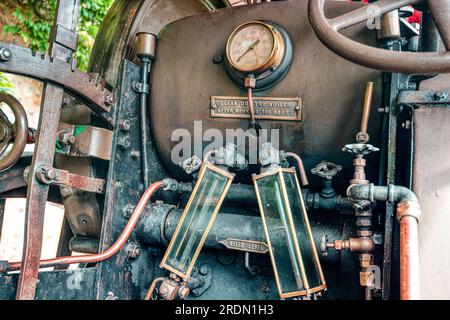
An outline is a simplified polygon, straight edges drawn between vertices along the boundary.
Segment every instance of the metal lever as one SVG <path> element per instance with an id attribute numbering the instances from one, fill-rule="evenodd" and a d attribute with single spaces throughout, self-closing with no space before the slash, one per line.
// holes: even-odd
<path id="1" fill-rule="evenodd" d="M 373 96 L 373 92 L 374 84 L 373 82 L 367 82 L 365 91 L 364 100 L 363 110 L 361 124 L 360 132 L 357 133 L 356 138 L 357 142 L 360 143 L 367 143 L 370 139 L 370 137 L 368 133 L 368 125 L 370 114 Z"/>

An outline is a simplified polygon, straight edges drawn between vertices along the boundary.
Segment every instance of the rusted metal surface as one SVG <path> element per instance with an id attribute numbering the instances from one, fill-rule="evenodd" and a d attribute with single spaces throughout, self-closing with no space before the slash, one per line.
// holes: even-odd
<path id="1" fill-rule="evenodd" d="M 54 167 L 44 165 L 38 168 L 36 172 L 36 176 L 39 181 L 44 184 L 51 185 L 55 185 L 67 187 L 87 192 L 97 193 L 101 194 L 105 192 L 105 187 L 106 183 L 104 179 L 100 179 L 82 176 L 75 174 L 73 174 L 66 170 L 58 169 L 52 168 Z"/>
<path id="2" fill-rule="evenodd" d="M 50 38 L 54 40 L 50 44 L 49 53 L 51 57 L 57 58 L 65 62 L 70 63 L 74 62 L 72 55 L 76 51 L 77 47 L 78 36 L 76 30 L 80 13 L 80 0 L 59 0 L 57 3 L 56 15 L 52 29 Z"/>
<path id="3" fill-rule="evenodd" d="M 364 7 L 336 18 L 330 19 L 325 16 L 323 8 L 326 0 L 309 0 L 309 17 L 312 25 L 317 35 L 326 46 L 337 54 L 347 59 L 356 63 L 367 67 L 391 72 L 408 73 L 431 74 L 443 72 L 450 72 L 450 53 L 430 52 L 400 52 L 381 49 L 364 45 L 352 40 L 345 36 L 341 35 L 338 31 L 358 23 L 369 21 L 373 14 L 373 10 L 368 10 Z M 447 1 L 431 0 L 382 0 L 372 3 L 381 14 L 409 5 L 429 2 L 428 3 L 433 12 L 436 16 L 435 21 L 441 34 L 447 38 L 447 48 L 450 44 L 450 31 L 447 13 L 450 11 L 450 5 Z"/>
<path id="4" fill-rule="evenodd" d="M 102 219 L 98 200 L 96 194 L 83 192 L 64 187 L 60 187 L 60 191 L 65 211 L 65 215 L 68 220 L 71 229 L 74 235 L 98 238 L 100 237 L 101 223 Z M 60 122 L 77 127 L 91 127 L 92 113 L 87 107 L 81 104 L 75 99 L 65 94 L 63 106 L 61 112 Z M 93 165 L 93 159 L 89 158 L 67 156 L 58 152 L 61 151 L 68 151 L 69 147 L 61 150 L 57 147 L 55 158 L 55 168 L 68 170 L 72 173 L 80 175 L 93 177 L 96 170 L 100 169 L 97 161 L 97 166 Z M 105 154 L 104 152 L 111 153 L 105 148 L 101 148 L 101 152 L 95 152 L 96 155 Z M 88 135 L 87 131 L 83 131 L 80 135 Z M 70 148 L 70 151 L 76 151 L 76 148 Z M 83 140 L 82 144 L 87 143 Z M 84 136 L 89 140 L 88 136 Z"/>
<path id="5" fill-rule="evenodd" d="M 92 52 L 89 71 L 101 74 L 110 85 L 116 88 L 118 80 L 120 63 L 125 58 L 137 62 L 136 51 L 136 35 L 141 32 L 156 34 L 157 35 L 164 26 L 171 22 L 202 11 L 206 10 L 198 0 L 149 0 L 145 1 L 141 0 L 120 0 L 114 2 L 103 22 L 98 33 Z"/>
<path id="6" fill-rule="evenodd" d="M 28 185 L 25 228 L 24 246 L 22 262 L 22 271 L 19 278 L 19 282 L 17 294 L 17 299 L 21 299 L 30 300 L 34 299 L 39 267 L 39 263 L 42 245 L 43 227 L 45 207 L 49 189 L 49 185 L 44 185 L 39 182 L 36 176 L 36 172 L 42 165 L 53 165 L 57 129 L 63 97 L 63 89 L 47 82 L 44 87 L 38 127 L 39 129 L 32 163 L 28 180 Z"/>
<path id="7" fill-rule="evenodd" d="M 422 215 L 419 227 L 420 250 L 421 294 L 421 299 L 448 299 L 450 295 L 450 288 L 447 282 L 442 280 L 448 278 L 448 273 L 450 257 L 450 250 L 449 246 L 450 240 L 448 229 L 450 222 L 449 210 L 450 206 L 450 186 L 449 182 L 450 168 L 449 160 L 450 140 L 450 110 L 449 106 L 422 107 L 414 111 L 414 150 L 413 187 L 421 201 L 424 214 Z M 444 74 L 422 82 L 419 89 L 426 91 L 443 91 L 450 90 L 450 75 Z"/>
<path id="8" fill-rule="evenodd" d="M 109 163 L 107 179 L 107 190 L 105 197 L 100 245 L 100 250 L 104 250 L 111 246 L 118 237 L 126 224 L 128 219 L 124 216 L 124 209 L 128 205 L 134 206 L 139 200 L 144 189 L 141 176 L 142 165 L 140 156 L 135 155 L 140 149 L 140 143 L 139 139 L 140 133 L 139 126 L 131 126 L 129 131 L 125 132 L 115 127 L 113 142 L 112 157 Z M 120 299 L 129 299 L 136 298 L 138 293 L 134 290 L 131 280 L 131 262 L 124 249 L 116 255 L 98 266 L 96 289 L 96 299 L 103 300 L 111 291 Z M 118 90 L 118 107 L 115 114 L 116 119 L 128 119 L 132 124 L 139 122 L 139 94 L 131 89 L 133 81 L 139 81 L 141 68 L 124 59 L 121 69 L 121 79 Z M 166 177 L 155 151 L 154 142 L 151 140 L 148 146 L 149 154 L 148 160 L 150 165 L 149 178 L 153 181 L 160 180 Z M 126 149 L 121 143 L 127 137 L 130 142 Z M 141 272 L 146 272 L 145 268 L 141 269 L 135 265 Z M 134 242 L 134 234 L 129 240 Z"/>
<path id="9" fill-rule="evenodd" d="M 82 263 L 97 263 L 109 259 L 122 249 L 122 248 L 128 240 L 151 197 L 157 190 L 165 185 L 163 182 L 154 182 L 143 194 L 136 207 L 131 217 L 120 235 L 112 245 L 105 250 L 97 254 L 89 254 L 73 256 L 58 257 L 50 259 L 40 260 L 38 258 L 38 266 L 42 268 Z M 23 266 L 20 262 L 11 262 L 9 268 L 10 271 L 22 269 L 22 275 L 24 271 Z"/>
<path id="10" fill-rule="evenodd" d="M 36 293 L 36 300 L 89 300 L 94 298 L 94 287 L 92 286 L 95 276 L 96 268 L 85 268 L 87 269 L 60 271 L 49 271 L 41 272 L 37 286 Z M 4 275 L 0 276 L 0 300 L 13 300 L 15 296 L 15 290 L 17 286 L 19 274 L 12 274 L 10 275 Z M 73 288 L 71 291 L 68 287 Z"/>
<path id="11" fill-rule="evenodd" d="M 30 165 L 31 161 L 31 156 L 25 156 L 20 158 L 18 162 L 11 168 L 3 172 L 0 176 L 0 194 L 2 194 L 14 190 L 22 188 L 27 186 L 27 182 L 24 177 L 24 172 L 26 168 Z"/>
<path id="12" fill-rule="evenodd" d="M 450 91 L 450 88 L 444 90 L 438 90 L 434 91 L 430 90 L 408 91 L 403 91 L 399 93 L 397 100 L 398 105 L 416 106 L 433 105 L 438 105 L 445 106 L 450 104 L 450 99 L 449 95 Z"/>
<path id="13" fill-rule="evenodd" d="M 58 138 L 59 148 L 57 148 L 57 153 L 67 155 L 73 157 L 82 157 L 95 158 L 105 160 L 110 160 L 111 155 L 113 131 L 102 128 L 82 125 L 72 125 L 60 122 L 58 132 Z M 126 127 L 122 129 L 125 131 Z"/>
<path id="14" fill-rule="evenodd" d="M 22 105 L 18 100 L 8 93 L 0 92 L 0 106 L 3 102 L 10 108 L 14 115 L 15 120 L 14 125 L 10 122 L 2 110 L 0 108 L 0 156 L 2 156 L 11 143 L 13 147 L 8 151 L 7 155 L 1 158 L 0 163 L 0 172 L 13 166 L 19 159 L 22 155 L 28 140 L 28 121 L 26 113 Z"/>
<path id="15" fill-rule="evenodd" d="M 0 62 L 0 72 L 12 73 L 35 78 L 44 81 L 49 81 L 84 99 L 89 107 L 95 112 L 102 113 L 110 111 L 114 98 L 112 93 L 104 87 L 101 79 L 95 76 L 87 74 L 73 68 L 71 64 L 65 62 L 59 59 L 51 59 L 49 55 L 34 53 L 29 49 L 14 45 L 0 42 L 0 47 L 7 48 L 12 52 L 12 56 L 10 60 L 6 62 Z"/>
<path id="16" fill-rule="evenodd" d="M 176 177 L 182 176 L 182 171 L 171 161 L 171 152 L 178 141 L 171 141 L 171 134 L 178 129 L 187 129 L 192 135 L 191 145 L 206 147 L 210 142 L 201 140 L 201 135 L 194 135 L 194 121 L 202 121 L 202 132 L 211 129 L 219 129 L 225 137 L 225 129 L 248 129 L 248 119 L 234 119 L 214 118 L 210 117 L 210 96 L 238 96 L 246 98 L 246 92 L 240 89 L 229 77 L 224 66 L 213 62 L 213 56 L 224 53 L 226 41 L 236 26 L 251 20 L 271 20 L 281 25 L 289 34 L 294 46 L 293 64 L 285 78 L 277 85 L 262 94 L 269 97 L 301 97 L 303 101 L 302 123 L 292 121 L 259 120 L 258 124 L 264 129 L 279 129 L 280 139 L 280 149 L 294 152 L 303 156 L 307 171 L 323 159 L 342 164 L 340 147 L 353 140 L 360 124 L 362 99 L 365 82 L 374 81 L 374 105 L 380 105 L 381 73 L 357 66 L 338 57 L 323 46 L 314 34 L 307 20 L 307 3 L 303 1 L 282 1 L 249 6 L 242 6 L 194 16 L 177 21 L 167 26 L 159 36 L 158 49 L 152 76 L 151 121 L 154 135 L 162 161 Z M 362 5 L 358 3 L 336 2 L 329 1 L 326 7 L 327 15 L 338 16 Z M 367 30 L 364 24 L 347 29 L 345 34 L 375 44 L 375 34 Z M 373 109 L 369 131 L 374 145 L 378 144 L 379 138 L 376 133 L 379 127 L 379 118 Z M 343 174 L 351 172 L 351 164 L 345 164 Z M 344 189 L 345 183 L 337 182 Z M 349 96 L 342 92 L 353 92 Z"/>

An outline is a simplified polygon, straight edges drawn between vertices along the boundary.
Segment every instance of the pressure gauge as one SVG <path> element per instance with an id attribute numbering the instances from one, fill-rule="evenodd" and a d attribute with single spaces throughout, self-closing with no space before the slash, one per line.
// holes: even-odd
<path id="1" fill-rule="evenodd" d="M 266 89 L 282 79 L 287 72 L 292 61 L 292 45 L 287 32 L 273 22 L 265 21 L 251 21 L 238 26 L 231 34 L 228 39 L 226 47 L 227 69 L 232 79 L 241 86 L 244 86 L 245 78 L 251 75 L 255 77 L 257 84 L 255 90 L 261 90 Z"/>

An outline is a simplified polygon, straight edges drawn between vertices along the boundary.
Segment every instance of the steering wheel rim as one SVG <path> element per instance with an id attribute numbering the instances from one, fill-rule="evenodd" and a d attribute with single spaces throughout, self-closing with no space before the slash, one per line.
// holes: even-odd
<path id="1" fill-rule="evenodd" d="M 12 142 L 13 146 L 6 156 L 0 160 L 0 172 L 9 168 L 15 164 L 21 157 L 27 143 L 28 133 L 28 124 L 26 112 L 20 102 L 10 94 L 4 92 L 0 92 L 0 104 L 4 103 L 9 106 L 13 113 L 15 118 L 15 123 L 13 124 L 7 119 L 3 112 L 2 112 L 1 118 L 12 127 L 14 127 L 14 132 L 7 133 L 3 138 L 2 145 L 7 145 Z M 2 146 L 0 154 L 1 156 L 7 149 Z"/>
<path id="2" fill-rule="evenodd" d="M 339 31 L 346 28 L 374 17 L 373 16 L 373 10 L 367 10 L 367 5 L 336 18 L 330 19 L 325 18 L 324 9 L 325 0 L 309 0 L 308 8 L 309 12 L 309 20 L 318 38 L 331 50 L 340 56 L 350 61 L 363 66 L 384 71 L 412 74 L 433 74 L 450 72 L 450 52 L 403 52 L 386 50 L 365 45 L 352 40 L 340 34 Z M 427 3 L 446 48 L 446 50 L 450 50 L 450 21 L 448 18 L 450 15 L 450 3 L 445 0 L 381 0 L 370 4 L 372 6 L 377 6 L 379 14 L 384 14 L 408 5 Z"/>

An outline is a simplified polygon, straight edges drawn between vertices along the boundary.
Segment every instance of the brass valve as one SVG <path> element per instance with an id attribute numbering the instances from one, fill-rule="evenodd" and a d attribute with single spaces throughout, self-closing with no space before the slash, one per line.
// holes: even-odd
<path id="1" fill-rule="evenodd" d="M 343 240 L 336 240 L 333 242 L 328 242 L 328 236 L 324 235 L 321 240 L 321 251 L 323 256 L 328 256 L 328 250 L 332 248 L 337 251 L 344 251 L 364 253 L 369 253 L 374 251 L 375 247 L 375 243 L 371 237 L 367 237 L 351 238 Z"/>

